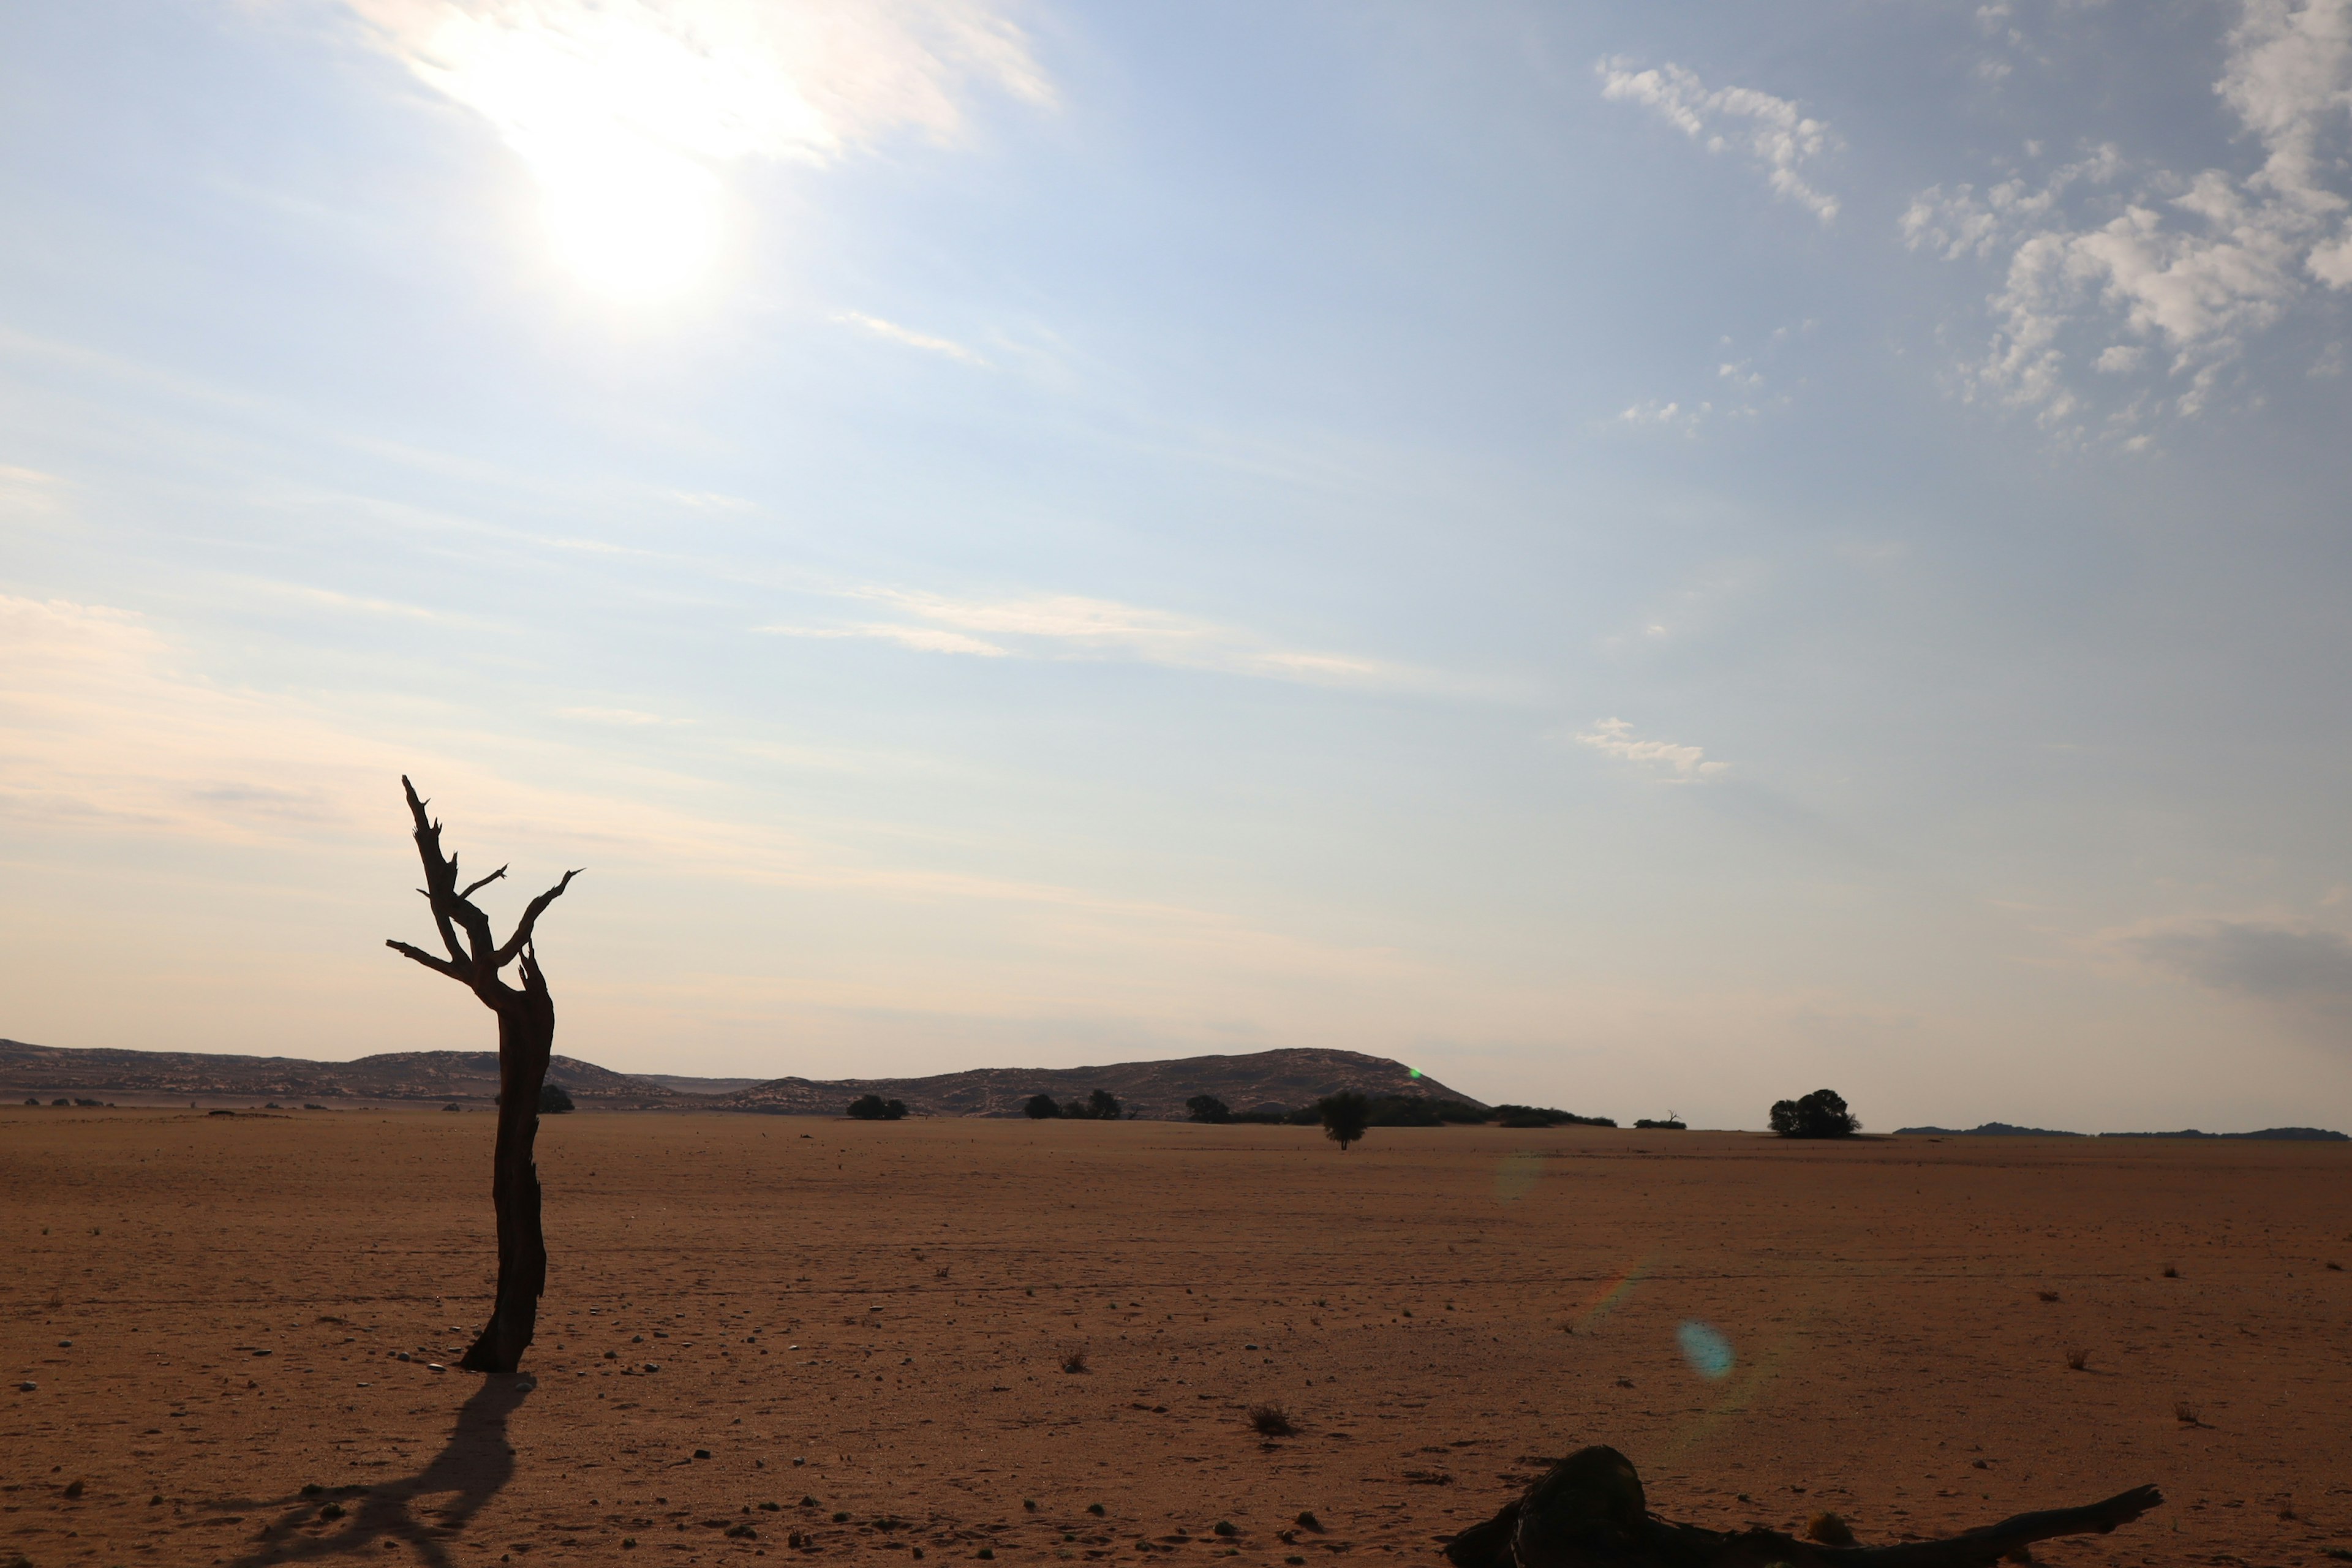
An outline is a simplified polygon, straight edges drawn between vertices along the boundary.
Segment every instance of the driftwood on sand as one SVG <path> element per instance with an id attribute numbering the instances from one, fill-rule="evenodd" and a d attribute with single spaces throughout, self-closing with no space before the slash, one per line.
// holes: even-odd
<path id="1" fill-rule="evenodd" d="M 1492 1519 L 1460 1533 L 1444 1551 L 1455 1568 L 1984 1568 L 2047 1539 L 2113 1531 L 2164 1501 L 2157 1487 L 2140 1487 L 2087 1506 L 2028 1513 L 1945 1539 L 1915 1541 L 1880 1547 L 1822 1544 L 1759 1527 L 1731 1532 L 1666 1521 L 1650 1513 L 1640 1479 L 1632 1463 L 1614 1448 L 1591 1446 L 1560 1460 Z"/>

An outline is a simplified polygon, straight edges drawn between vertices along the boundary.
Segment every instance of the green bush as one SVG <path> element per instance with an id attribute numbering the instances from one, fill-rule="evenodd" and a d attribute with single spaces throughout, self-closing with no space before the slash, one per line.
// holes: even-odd
<path id="1" fill-rule="evenodd" d="M 1781 1137 L 1819 1139 L 1847 1137 L 1860 1131 L 1862 1123 L 1837 1092 L 1822 1088 L 1794 1100 L 1782 1100 L 1770 1107 L 1769 1122 L 1771 1131 Z"/>
<path id="2" fill-rule="evenodd" d="M 903 1119 L 908 1113 L 906 1105 L 898 1100 L 885 1100 L 877 1094 L 869 1093 L 852 1102 L 845 1110 L 850 1118 L 865 1121 L 894 1121 Z"/>
<path id="3" fill-rule="evenodd" d="M 1024 1115 L 1033 1120 L 1056 1119 L 1062 1115 L 1062 1110 L 1050 1094 L 1039 1093 L 1025 1102 L 1024 1109 Z"/>
<path id="4" fill-rule="evenodd" d="M 575 1109 L 573 1101 L 564 1089 L 553 1083 L 543 1083 L 539 1098 L 539 1111 L 542 1114 L 560 1114 L 572 1112 Z"/>

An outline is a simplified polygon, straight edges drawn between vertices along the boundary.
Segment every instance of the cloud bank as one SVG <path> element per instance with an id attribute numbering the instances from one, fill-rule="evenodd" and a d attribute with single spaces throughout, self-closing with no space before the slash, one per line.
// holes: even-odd
<path id="1" fill-rule="evenodd" d="M 2192 416 L 2205 409 L 2227 365 L 2312 291 L 2352 289 L 2352 236 L 2343 158 L 2352 93 L 2352 0 L 2246 0 L 2214 90 L 2264 153 L 2261 167 L 2242 175 L 2213 168 L 2189 173 L 2138 166 L 2110 143 L 2037 177 L 2018 171 L 1981 190 L 1969 184 L 1921 191 L 1898 222 L 1906 245 L 1951 260 L 2003 258 L 2007 276 L 1988 302 L 1994 330 L 1984 353 L 1961 369 L 1966 394 L 2029 411 L 2053 431 L 2078 433 L 2098 414 L 2131 443 L 2147 439 L 2127 433 L 2157 416 Z M 2122 391 L 2112 397 L 2092 388 L 2089 377 L 2116 378 Z"/>

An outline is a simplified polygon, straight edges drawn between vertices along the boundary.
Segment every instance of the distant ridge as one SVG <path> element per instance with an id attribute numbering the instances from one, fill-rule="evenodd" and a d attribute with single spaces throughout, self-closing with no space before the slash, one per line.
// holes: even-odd
<path id="1" fill-rule="evenodd" d="M 556 1055 L 547 1076 L 586 1110 L 709 1110 L 834 1116 L 864 1093 L 904 1100 L 915 1115 L 1014 1116 L 1039 1091 L 1066 1101 L 1104 1088 L 1143 1120 L 1184 1120 L 1186 1100 L 1203 1093 L 1222 1099 L 1234 1111 L 1303 1105 L 1343 1090 L 1456 1100 L 1483 1110 L 1480 1102 L 1393 1060 L 1347 1051 L 1300 1048 L 1071 1068 L 985 1068 L 929 1077 L 840 1080 L 711 1079 L 622 1074 L 577 1058 Z M 410 1101 L 490 1105 L 499 1090 L 496 1052 L 424 1051 L 379 1054 L 343 1063 L 243 1055 L 44 1047 L 0 1038 L 0 1098 L 109 1095 L 129 1103 L 184 1103 L 191 1100 L 278 1101 L 355 1104 Z"/>
<path id="2" fill-rule="evenodd" d="M 346 1062 L 322 1062 L 292 1058 L 123 1049 L 50 1047 L 0 1038 L 0 1095 L 110 1094 L 149 1103 L 210 1100 L 369 1102 L 418 1100 L 494 1103 L 499 1088 L 497 1052 L 423 1051 L 379 1054 Z M 656 1109 L 693 1102 L 670 1088 L 559 1054 L 551 1058 L 548 1078 L 583 1106 L 616 1110 Z"/>
<path id="3" fill-rule="evenodd" d="M 2243 1132 L 2208 1133 L 2192 1128 L 2177 1131 L 2105 1132 L 2095 1135 L 2103 1138 L 2180 1139 L 2224 1139 L 2270 1141 L 2334 1142 L 2351 1141 L 2345 1132 L 2306 1127 L 2280 1127 Z M 1931 1126 L 1897 1128 L 1896 1135 L 2084 1137 L 2087 1135 L 2067 1131 L 2039 1129 L 1992 1121 L 1969 1129 L 1953 1129 Z"/>
<path id="4" fill-rule="evenodd" d="M 2184 1139 L 2227 1139 L 2269 1141 L 2326 1142 L 2352 1142 L 2343 1131 L 2305 1127 L 2279 1127 L 2250 1131 L 2223 1133 L 2209 1133 L 2194 1129 L 2173 1131 L 2107 1132 L 2097 1135 L 2103 1138 Z"/>
<path id="5" fill-rule="evenodd" d="M 1215 1096 L 1235 1111 L 1300 1106 L 1344 1090 L 1454 1100 L 1481 1110 L 1486 1104 L 1389 1058 L 1340 1050 L 1292 1048 L 1229 1056 L 1211 1056 L 1068 1068 L 987 1068 L 921 1078 L 830 1080 L 778 1079 L 710 1101 L 716 1107 L 785 1114 L 839 1114 L 850 1100 L 867 1093 L 903 1100 L 914 1115 L 1007 1117 L 1020 1115 L 1026 1101 L 1042 1091 L 1066 1102 L 1102 1088 L 1144 1120 L 1185 1120 L 1185 1100 L 1202 1093 Z"/>

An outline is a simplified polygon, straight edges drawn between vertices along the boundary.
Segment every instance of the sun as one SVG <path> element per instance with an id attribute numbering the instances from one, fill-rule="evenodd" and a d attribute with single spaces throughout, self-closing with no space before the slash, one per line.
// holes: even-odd
<path id="1" fill-rule="evenodd" d="M 688 293 L 709 273 L 720 245 L 721 182 L 698 161 L 625 132 L 583 136 L 575 132 L 558 144 L 523 148 L 541 187 L 543 217 L 554 254 L 564 267 L 595 292 L 628 303 L 656 303 Z"/>

